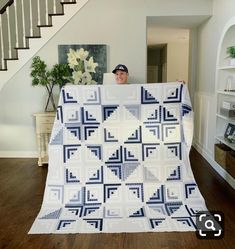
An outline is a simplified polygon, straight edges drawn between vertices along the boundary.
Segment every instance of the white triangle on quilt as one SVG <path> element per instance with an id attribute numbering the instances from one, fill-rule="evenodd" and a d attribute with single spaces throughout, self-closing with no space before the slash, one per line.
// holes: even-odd
<path id="1" fill-rule="evenodd" d="M 123 227 L 125 227 L 126 232 L 132 232 L 132 233 L 136 232 L 143 231 L 143 232 L 148 231 L 148 222 L 146 217 L 141 217 L 137 218 L 124 218 L 123 221 Z"/>
<path id="2" fill-rule="evenodd" d="M 173 228 L 175 231 L 194 231 L 196 230 L 195 225 L 196 219 L 193 217 L 178 217 L 172 216 L 167 218 L 170 219 L 170 226 L 169 228 L 172 232 Z"/>
<path id="3" fill-rule="evenodd" d="M 47 221 L 49 220 L 44 220 L 38 219 L 37 225 L 35 224 L 33 224 L 29 232 L 29 234 L 49 234 L 55 231 L 56 225 L 57 227 L 58 220 L 50 220 L 50 222 Z"/>

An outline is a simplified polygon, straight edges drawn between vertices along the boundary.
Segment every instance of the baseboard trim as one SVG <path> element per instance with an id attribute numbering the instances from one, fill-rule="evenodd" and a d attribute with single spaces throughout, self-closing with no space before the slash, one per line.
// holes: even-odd
<path id="1" fill-rule="evenodd" d="M 215 161 L 214 160 L 210 154 L 204 149 L 203 148 L 198 142 L 194 140 L 193 143 L 194 148 L 204 157 L 211 166 L 226 182 L 234 189 L 235 189 L 235 179 L 229 174 Z"/>
<path id="2" fill-rule="evenodd" d="M 36 158 L 38 157 L 38 153 L 34 151 L 0 151 L 0 158 Z"/>

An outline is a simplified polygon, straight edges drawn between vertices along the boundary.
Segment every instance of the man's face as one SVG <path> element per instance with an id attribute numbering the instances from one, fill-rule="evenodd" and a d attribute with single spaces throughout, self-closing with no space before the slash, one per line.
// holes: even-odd
<path id="1" fill-rule="evenodd" d="M 128 73 L 125 72 L 121 70 L 117 70 L 115 74 L 115 77 L 117 84 L 126 84 L 128 80 Z"/>

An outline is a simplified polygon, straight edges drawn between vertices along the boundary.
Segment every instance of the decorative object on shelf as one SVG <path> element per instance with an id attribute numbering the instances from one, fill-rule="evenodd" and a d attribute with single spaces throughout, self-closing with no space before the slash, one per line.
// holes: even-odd
<path id="1" fill-rule="evenodd" d="M 235 110 L 235 102 L 225 101 L 223 101 L 222 104 L 222 108 L 230 110 Z"/>
<path id="2" fill-rule="evenodd" d="M 231 75 L 229 75 L 226 79 L 226 86 L 225 91 L 235 91 L 234 82 L 234 77 Z"/>
<path id="3" fill-rule="evenodd" d="M 229 147 L 224 144 L 216 144 L 214 145 L 215 161 L 219 164 L 225 169 L 226 167 L 226 160 L 228 152 L 231 150 Z"/>
<path id="4" fill-rule="evenodd" d="M 229 59 L 230 57 L 230 64 L 231 66 L 235 66 L 235 46 L 229 46 L 231 47 L 227 47 L 226 54 L 227 52 Z"/>
<path id="5" fill-rule="evenodd" d="M 235 143 L 235 125 L 230 123 L 228 123 L 224 136 L 226 140 L 227 139 L 230 143 Z"/>
<path id="6" fill-rule="evenodd" d="M 233 178 L 235 178 L 235 151 L 230 150 L 227 155 L 226 162 L 226 169 Z"/>
<path id="7" fill-rule="evenodd" d="M 235 102 L 227 101 L 223 100 L 225 101 L 222 101 L 222 105 L 220 109 L 221 116 L 222 114 L 224 117 L 231 118 L 235 118 Z"/>
<path id="8" fill-rule="evenodd" d="M 235 110 L 231 110 L 224 108 L 221 107 L 220 110 L 221 115 L 225 116 L 223 117 L 231 118 L 235 118 Z"/>
<path id="9" fill-rule="evenodd" d="M 69 83 L 82 85 L 93 84 L 103 84 L 103 74 L 107 72 L 107 62 L 106 49 L 106 45 L 58 45 L 58 49 L 59 63 L 63 64 L 64 63 L 68 63 L 70 70 L 72 74 L 68 81 Z"/>
<path id="10" fill-rule="evenodd" d="M 215 144 L 215 161 L 220 165 L 234 178 L 235 176 L 235 151 L 234 151 L 230 148 L 224 144 Z"/>
<path id="11" fill-rule="evenodd" d="M 70 72 L 68 64 L 55 64 L 50 70 L 48 69 L 46 64 L 39 56 L 35 56 L 32 61 L 31 68 L 32 85 L 34 86 L 39 85 L 45 86 L 47 90 L 48 94 L 47 100 L 44 111 L 54 111 L 56 110 L 56 106 L 54 100 L 53 93 L 53 89 L 55 85 L 60 85 L 60 89 L 65 83 L 68 79 L 70 75 Z M 52 110 L 49 110 L 49 105 L 51 102 Z"/>

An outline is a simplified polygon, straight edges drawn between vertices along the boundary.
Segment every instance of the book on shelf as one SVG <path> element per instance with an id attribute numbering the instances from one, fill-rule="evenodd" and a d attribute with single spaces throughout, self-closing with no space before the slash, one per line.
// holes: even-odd
<path id="1" fill-rule="evenodd" d="M 225 140 L 226 140 L 231 143 L 235 143 L 235 125 L 230 123 L 229 122 L 226 128 L 224 136 Z"/>
<path id="2" fill-rule="evenodd" d="M 229 118 L 234 118 L 235 116 L 235 109 L 233 110 L 226 109 L 221 107 L 220 110 L 221 115 L 222 115 Z"/>
<path id="3" fill-rule="evenodd" d="M 223 101 L 222 104 L 222 108 L 229 110 L 235 110 L 235 102 L 225 101 Z"/>

